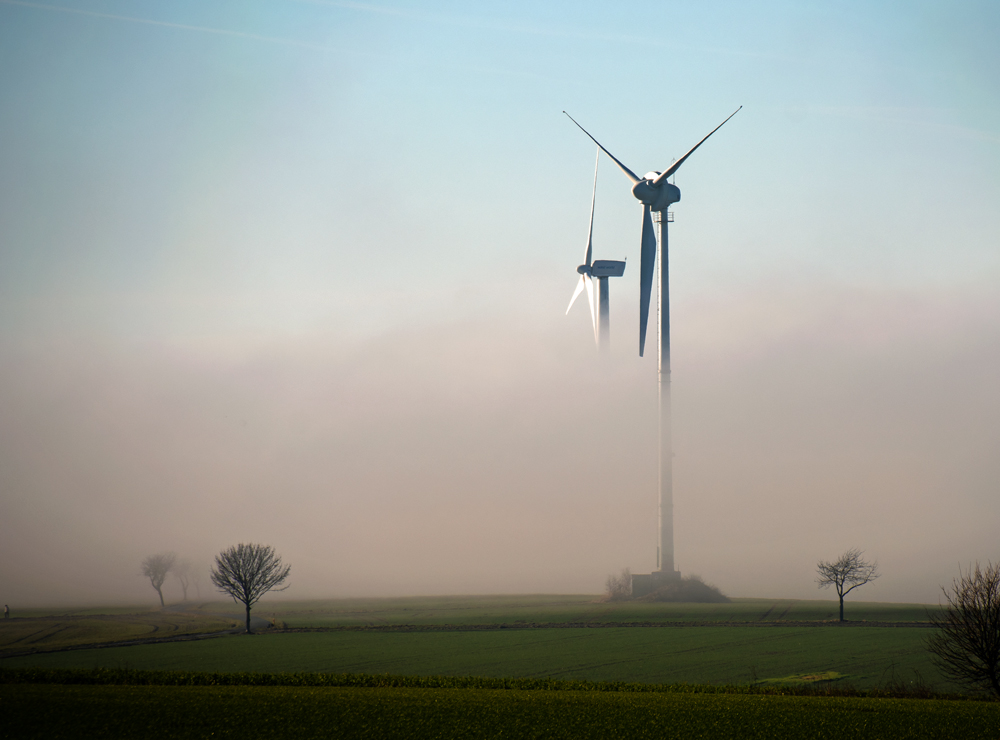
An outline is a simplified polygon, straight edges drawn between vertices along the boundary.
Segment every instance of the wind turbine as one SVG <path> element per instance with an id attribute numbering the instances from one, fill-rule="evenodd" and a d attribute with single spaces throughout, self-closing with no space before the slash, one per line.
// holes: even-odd
<path id="1" fill-rule="evenodd" d="M 626 264 L 624 261 L 598 260 L 592 262 L 593 242 L 593 226 L 600 150 L 598 150 L 595 165 L 595 173 L 587 245 L 584 264 L 577 267 L 580 278 L 566 311 L 567 316 L 572 306 L 582 291 L 587 290 L 592 322 L 595 334 L 595 341 L 601 351 L 607 351 L 610 346 L 609 292 L 608 277 L 623 276 Z M 598 306 L 595 305 L 593 278 L 598 278 Z"/>
<path id="2" fill-rule="evenodd" d="M 742 105 L 679 159 L 662 172 L 652 171 L 640 178 L 613 155 L 568 114 L 564 112 L 600 149 L 611 158 L 632 182 L 632 194 L 643 206 L 641 237 L 639 355 L 643 355 L 657 248 L 661 252 L 658 292 L 659 393 L 660 411 L 660 491 L 659 514 L 660 524 L 657 566 L 660 572 L 651 576 L 647 585 L 651 591 L 667 579 L 679 578 L 680 574 L 674 570 L 672 476 L 672 448 L 670 378 L 669 281 L 667 225 L 669 218 L 663 214 L 672 204 L 680 201 L 680 190 L 668 181 L 695 150 L 740 110 Z M 654 232 L 652 213 L 658 213 L 658 234 Z M 633 594 L 638 584 L 633 581 Z"/>

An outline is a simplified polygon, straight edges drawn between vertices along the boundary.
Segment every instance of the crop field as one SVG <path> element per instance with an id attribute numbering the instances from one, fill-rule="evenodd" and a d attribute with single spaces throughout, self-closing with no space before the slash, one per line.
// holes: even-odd
<path id="1" fill-rule="evenodd" d="M 58 650 L 86 645 L 120 642 L 151 638 L 174 637 L 215 632 L 235 627 L 237 623 L 217 612 L 119 608 L 114 609 L 62 610 L 34 610 L 12 619 L 0 620 L 0 657 L 30 652 Z"/>
<path id="2" fill-rule="evenodd" d="M 174 737 L 265 738 L 354 738 L 377 737 L 410 738 L 495 737 L 602 738 L 747 738 L 802 737 L 843 740 L 856 738 L 963 739 L 996 738 L 1000 730 L 1000 703 L 951 700 L 792 696 L 725 693 L 487 689 L 463 688 L 121 685 L 80 685 L 0 683 L 0 700 L 7 734 L 21 738 L 170 738 Z"/>
<path id="3" fill-rule="evenodd" d="M 803 674 L 837 673 L 837 681 L 860 687 L 874 687 L 891 680 L 922 680 L 942 689 L 954 690 L 932 665 L 923 642 L 929 630 L 912 627 L 700 627 L 670 626 L 666 627 L 520 629 L 396 632 L 350 630 L 346 631 L 236 635 L 192 642 L 163 643 L 71 651 L 7 658 L 2 665 L 13 667 L 66 668 L 117 667 L 156 670 L 365 673 L 382 674 L 518 677 L 533 677 L 657 683 L 742 684 Z"/>
<path id="4" fill-rule="evenodd" d="M 734 599 L 729 604 L 685 604 L 629 602 L 600 603 L 594 595 L 488 596 L 427 597 L 263 602 L 256 609 L 259 615 L 292 628 L 317 628 L 411 624 L 489 625 L 494 624 L 601 622 L 794 622 L 837 621 L 839 604 L 831 600 Z M 845 615 L 850 621 L 887 622 L 927 622 L 929 610 L 939 607 L 917 604 L 854 602 L 847 600 Z M 233 610 L 233 604 L 220 602 L 201 606 L 207 612 Z"/>
<path id="5" fill-rule="evenodd" d="M 642 737 L 993 738 L 1000 736 L 1000 703 L 879 697 L 774 695 L 799 687 L 960 691 L 936 670 L 925 647 L 927 609 L 924 605 L 849 603 L 849 625 L 836 625 L 836 602 L 742 599 L 726 604 L 599 603 L 593 596 L 496 596 L 264 602 L 254 612 L 261 634 L 225 634 L 206 639 L 155 641 L 156 636 L 217 632 L 233 627 L 234 604 L 222 602 L 143 610 L 56 610 L 24 613 L 0 627 L 0 679 L 16 668 L 205 671 L 237 677 L 242 673 L 326 675 L 411 676 L 402 685 L 77 685 L 0 680 L 0 709 L 7 735 L 21 737 L 265 737 Z M 494 688 L 483 681 L 514 678 L 630 683 L 655 689 L 602 691 L 554 690 Z M 78 646 L 150 638 L 128 644 L 89 648 Z M 26 644 L 44 652 L 24 654 Z"/>

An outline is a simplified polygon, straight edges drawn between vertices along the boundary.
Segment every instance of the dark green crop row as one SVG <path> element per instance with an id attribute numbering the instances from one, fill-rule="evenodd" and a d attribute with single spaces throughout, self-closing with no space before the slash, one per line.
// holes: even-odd
<path id="1" fill-rule="evenodd" d="M 387 683 L 408 682 L 395 677 L 341 677 L 320 680 L 354 681 L 356 687 L 288 685 L 64 685 L 21 683 L 0 683 L 0 737 L 53 740 L 64 738 L 176 738 L 201 737 L 269 740 L 323 738 L 602 738 L 699 738 L 753 740 L 808 737 L 812 740 L 897 740 L 995 740 L 1000 734 L 1000 703 L 879 698 L 786 696 L 693 693 L 694 687 L 655 691 L 602 690 L 596 685 L 572 691 L 568 682 L 537 682 L 549 690 L 519 690 L 383 687 Z M 476 684 L 478 680 L 444 679 L 453 684 Z M 120 675 L 116 679 L 152 678 Z M 524 686 L 527 682 L 493 682 Z M 298 677 L 281 677 L 276 680 L 303 680 Z"/>
<path id="2" fill-rule="evenodd" d="M 921 686 L 890 686 L 877 689 L 860 690 L 849 686 L 820 685 L 814 686 L 659 684 L 562 680 L 539 678 L 509 678 L 434 676 L 409 676 L 364 674 L 294 673 L 155 671 L 123 668 L 65 669 L 0 669 L 0 684 L 25 684 L 167 686 L 274 686 L 299 687 L 466 689 L 639 693 L 728 694 L 786 696 L 820 696 L 886 698 L 921 698 L 972 701 L 990 701 L 986 695 L 957 695 L 936 693 Z"/>

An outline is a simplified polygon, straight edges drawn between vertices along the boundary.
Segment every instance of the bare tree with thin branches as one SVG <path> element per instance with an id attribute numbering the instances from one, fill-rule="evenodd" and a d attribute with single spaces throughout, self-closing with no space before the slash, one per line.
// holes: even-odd
<path id="1" fill-rule="evenodd" d="M 991 691 L 1000 698 L 1000 564 L 988 563 L 982 570 L 978 563 L 954 580 L 950 590 L 942 588 L 947 603 L 943 613 L 932 613 L 929 619 L 938 630 L 928 639 L 928 648 L 933 655 L 934 662 L 947 674 L 958 681 L 979 689 Z"/>
<path id="2" fill-rule="evenodd" d="M 606 599 L 610 601 L 628 600 L 631 596 L 632 590 L 632 577 L 629 568 L 624 568 L 618 576 L 613 574 L 608 576 L 606 583 Z"/>
<path id="3" fill-rule="evenodd" d="M 182 589 L 183 597 L 183 601 L 188 601 L 188 590 L 191 584 L 194 567 L 192 563 L 186 559 L 180 559 L 174 566 L 172 571 Z"/>
<path id="4" fill-rule="evenodd" d="M 858 587 L 874 580 L 880 576 L 877 562 L 869 562 L 863 559 L 863 551 L 854 548 L 844 553 L 838 560 L 832 562 L 820 561 L 816 564 L 819 577 L 817 581 L 820 588 L 835 586 L 839 599 L 839 621 L 844 623 L 844 597 L 851 591 Z"/>
<path id="5" fill-rule="evenodd" d="M 251 634 L 250 615 L 252 606 L 267 592 L 285 590 L 289 586 L 279 587 L 289 576 L 290 566 L 284 565 L 271 546 L 241 543 L 236 546 L 231 546 L 215 557 L 215 565 L 210 575 L 212 581 L 219 590 L 229 595 L 236 601 L 244 604 L 246 611 L 246 633 Z"/>
<path id="6" fill-rule="evenodd" d="M 209 573 L 210 569 L 198 564 L 197 566 L 193 567 L 189 574 L 189 586 L 193 586 L 195 589 L 195 598 L 200 599 L 200 587 L 204 581 L 204 575 Z"/>
<path id="7" fill-rule="evenodd" d="M 159 595 L 161 606 L 165 606 L 162 591 L 162 586 L 167 576 L 173 568 L 175 563 L 176 557 L 173 553 L 162 553 L 149 556 L 142 561 L 142 575 L 149 578 L 152 586 Z"/>

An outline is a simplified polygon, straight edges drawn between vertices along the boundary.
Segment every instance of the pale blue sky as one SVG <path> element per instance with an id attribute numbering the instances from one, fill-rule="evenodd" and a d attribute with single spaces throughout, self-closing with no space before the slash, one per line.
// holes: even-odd
<path id="1" fill-rule="evenodd" d="M 858 470 L 858 439 L 876 428 L 900 460 L 925 459 L 936 441 L 898 441 L 942 414 L 978 441 L 1000 439 L 996 423 L 969 424 L 961 409 L 1000 407 L 987 379 L 1000 302 L 1000 6 L 990 2 L 582 3 L 146 2 L 135 0 L 41 3 L 0 0 L 0 356 L 7 371 L 5 440 L 52 441 L 55 428 L 89 430 L 108 443 L 83 455 L 95 471 L 80 500 L 106 503 L 105 491 L 137 491 L 161 452 L 216 412 L 174 420 L 171 398 L 220 398 L 244 381 L 257 389 L 242 402 L 285 426 L 262 426 L 252 443 L 283 449 L 315 413 L 337 414 L 352 383 L 390 362 L 386 383 L 403 386 L 360 414 L 375 426 L 422 428 L 426 388 L 438 388 L 437 435 L 482 422 L 477 403 L 517 416 L 530 396 L 533 424 L 554 439 L 565 432 L 564 384 L 591 383 L 584 311 L 562 318 L 583 250 L 594 153 L 591 143 L 561 114 L 564 108 L 636 172 L 664 168 L 739 105 L 745 108 L 689 160 L 676 177 L 683 194 L 671 235 L 680 444 L 692 460 L 755 453 L 756 461 L 711 484 L 718 465 L 678 467 L 679 516 L 685 513 L 684 485 L 726 507 L 743 487 L 778 478 L 814 454 L 816 467 L 762 495 L 780 512 L 825 464 Z M 630 270 L 613 286 L 614 384 L 639 384 L 617 413 L 624 428 L 642 429 L 655 368 L 634 356 L 639 212 L 622 175 L 604 158 L 597 200 L 594 256 L 630 260 Z M 861 407 L 842 440 L 808 453 L 730 421 L 733 403 L 768 414 L 797 392 L 815 423 L 845 402 L 806 389 L 824 366 Z M 53 469 L 79 481 L 77 436 L 67 431 L 45 459 L 20 457 L 0 482 L 0 501 L 42 527 L 74 486 L 48 479 Z M 624 520 L 587 563 L 595 575 L 574 573 L 569 523 L 559 546 L 569 559 L 523 589 L 598 589 L 608 568 L 649 569 L 636 554 L 656 547 L 647 524 Z M 744 582 L 777 595 L 811 593 L 808 572 L 802 585 L 717 575 L 719 544 L 678 533 L 678 557 L 735 592 Z M 1000 525 L 995 463 L 970 461 L 960 518 Z M 182 517 L 162 516 L 162 548 L 211 553 L 221 521 L 208 516 L 196 526 Z M 504 486 L 536 491 L 525 517 L 566 502 L 557 472 L 540 461 L 529 483 L 507 469 Z M 100 526 L 67 521 L 65 533 L 106 558 L 141 556 L 147 540 L 123 535 L 112 548 Z M 214 485 L 237 491 L 247 473 L 221 462 L 210 476 L 191 461 L 177 465 L 185 489 L 211 499 Z M 524 439 L 487 428 L 464 486 L 497 476 L 487 459 L 515 455 Z M 451 563 L 424 568 L 423 591 L 475 589 L 476 579 Z M 116 437 L 160 413 L 164 421 L 131 455 L 136 469 L 124 474 Z M 197 446 L 224 457 L 238 447 L 265 473 L 291 464 L 279 454 L 272 466 L 221 430 Z M 924 553 L 927 561 L 996 557 L 967 536 L 954 535 L 954 548 Z M 914 421 L 903 387 L 924 399 L 945 385 L 959 397 Z M 869 500 L 889 478 L 901 498 L 911 485 L 875 462 L 858 499 Z M 933 506 L 887 549 L 905 562 L 921 527 L 942 519 Z M 916 573 L 888 597 L 932 598 L 947 569 L 923 584 Z M 422 520 L 422 530 L 443 538 L 492 511 L 485 503 L 449 525 Z M 828 546 L 877 548 L 877 536 L 845 525 Z M 413 450 L 382 445 L 376 432 L 356 460 L 404 459 Z M 599 521 L 611 473 L 595 482 L 584 522 Z M 837 553 L 809 551 L 816 535 L 806 527 L 789 547 L 806 562 Z M 399 582 L 370 574 L 344 590 L 399 591 Z M 788 381 L 757 398 L 743 371 Z M 655 452 L 636 458 L 638 490 L 655 476 Z M 359 468 L 355 485 L 381 491 L 413 476 L 412 470 L 379 486 Z M 303 491 L 336 475 L 299 465 Z M 727 431 L 695 439 L 708 407 Z M 264 518 L 224 535 L 272 537 Z M 938 369 L 901 380 L 884 369 L 915 365 Z M 0 532 L 2 542 L 29 526 L 11 513 Z M 522 589 L 512 572 L 497 569 L 498 590 Z M 884 399 L 900 392 L 891 414 L 857 398 Z M 340 445 L 326 429 L 311 439 L 318 449 Z M 744 562 L 760 573 L 772 556 L 762 551 Z M 798 527 L 820 503 L 807 499 L 794 520 Z M 461 486 L 439 482 L 428 461 L 427 490 Z M 652 489 L 636 495 L 635 507 L 656 506 Z M 135 516 L 155 507 L 136 493 Z M 534 543 L 526 559 L 557 545 Z M 553 460 L 583 455 L 560 447 Z M 441 449 L 426 458 L 448 466 Z M 933 486 L 911 495 L 933 500 Z"/>
<path id="2" fill-rule="evenodd" d="M 791 265 L 837 281 L 916 284 L 968 278 L 999 266 L 991 238 L 996 226 L 1000 65 L 994 37 L 1000 11 L 990 4 L 651 3 L 622 9 L 599 4 L 448 5 L 284 2 L 252 3 L 146 3 L 2 4 L 2 190 L 4 327 L 17 332 L 25 298 L 118 293 L 120 302 L 92 308 L 95 324 L 114 327 L 116 310 L 149 312 L 148 319 L 183 334 L 186 318 L 169 296 L 183 293 L 281 298 L 305 290 L 329 296 L 333 284 L 365 293 L 420 280 L 414 302 L 438 304 L 429 296 L 490 272 L 517 281 L 510 264 L 531 260 L 540 274 L 556 267 L 579 236 L 591 147 L 559 112 L 567 108 L 635 170 L 661 168 L 741 103 L 745 110 L 678 175 L 687 198 L 678 209 L 678 240 L 687 223 L 702 221 L 677 281 L 739 281 Z M 634 253 L 636 211 L 619 173 L 606 169 L 597 229 L 621 253 Z M 330 296 L 288 310 L 287 322 L 322 322 Z M 134 305 L 159 296 L 156 307 Z"/>

